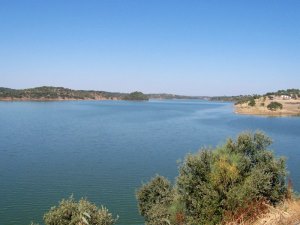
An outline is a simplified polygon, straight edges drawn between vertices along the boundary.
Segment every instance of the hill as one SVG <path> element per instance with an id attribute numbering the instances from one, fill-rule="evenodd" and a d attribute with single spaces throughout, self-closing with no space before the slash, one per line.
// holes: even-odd
<path id="1" fill-rule="evenodd" d="M 127 94 L 109 92 L 99 91 L 74 90 L 66 88 L 59 87 L 44 86 L 40 87 L 25 89 L 18 89 L 0 88 L 0 100 L 5 101 L 52 101 L 57 100 L 55 101 L 66 100 L 112 100 L 121 99 Z"/>
<path id="2" fill-rule="evenodd" d="M 131 93 L 109 92 L 104 91 L 84 90 L 74 90 L 62 87 L 43 86 L 41 87 L 32 88 L 24 89 L 12 89 L 8 88 L 0 87 L 0 101 L 52 101 L 75 100 L 132 100 L 136 101 L 154 99 L 204 99 L 208 101 L 209 97 L 193 96 L 178 95 L 170 94 L 145 94 L 141 92 L 136 91 Z"/>
<path id="3" fill-rule="evenodd" d="M 198 100 L 196 99 L 201 100 L 210 100 L 210 97 L 206 96 L 193 96 L 181 95 L 169 94 L 163 93 L 159 93 L 161 94 L 147 94 L 149 98 L 154 99 L 187 99 Z"/>

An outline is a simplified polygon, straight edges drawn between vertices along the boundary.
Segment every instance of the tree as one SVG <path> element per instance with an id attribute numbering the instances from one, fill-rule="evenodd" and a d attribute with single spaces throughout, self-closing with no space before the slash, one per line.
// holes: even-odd
<path id="1" fill-rule="evenodd" d="M 252 107 L 256 105 L 255 99 L 253 98 L 249 101 L 248 105 Z"/>
<path id="2" fill-rule="evenodd" d="M 278 102 L 270 102 L 272 103 L 268 104 L 267 108 L 272 111 L 277 111 L 275 110 L 282 109 L 283 108 L 282 104 Z"/>

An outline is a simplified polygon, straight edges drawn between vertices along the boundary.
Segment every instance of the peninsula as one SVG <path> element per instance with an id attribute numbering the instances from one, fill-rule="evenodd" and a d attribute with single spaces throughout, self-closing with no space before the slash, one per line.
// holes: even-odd
<path id="1" fill-rule="evenodd" d="M 280 90 L 276 92 L 268 93 L 264 95 L 260 95 L 246 96 L 235 103 L 235 112 L 239 114 L 259 115 L 276 116 L 300 116 L 300 89 L 288 89 L 286 90 Z"/>

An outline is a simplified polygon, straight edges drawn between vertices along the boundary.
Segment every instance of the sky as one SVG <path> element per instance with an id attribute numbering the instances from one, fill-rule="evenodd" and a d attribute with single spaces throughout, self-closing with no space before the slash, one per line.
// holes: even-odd
<path id="1" fill-rule="evenodd" d="M 139 91 L 146 93 L 168 93 L 190 95 L 232 95 L 262 93 L 290 88 L 300 88 L 300 0 L 293 0 L 146 0 L 0 0 L 0 86 L 20 89 L 39 86 L 62 86 L 67 88 L 124 92 Z"/>

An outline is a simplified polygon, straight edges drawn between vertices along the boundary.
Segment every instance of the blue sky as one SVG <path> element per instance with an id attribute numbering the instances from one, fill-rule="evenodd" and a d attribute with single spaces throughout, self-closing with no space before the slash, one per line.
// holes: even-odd
<path id="1" fill-rule="evenodd" d="M 300 1 L 280 0 L 218 0 L 185 0 L 178 1 L 158 0 L 80 0 L 44 0 L 0 0 L 0 86 L 15 88 L 25 88 L 45 85 L 62 86 L 77 89 L 89 89 L 126 92 L 138 90 L 148 93 L 171 93 L 193 95 L 230 95 L 260 93 L 289 88 L 300 88 Z"/>

